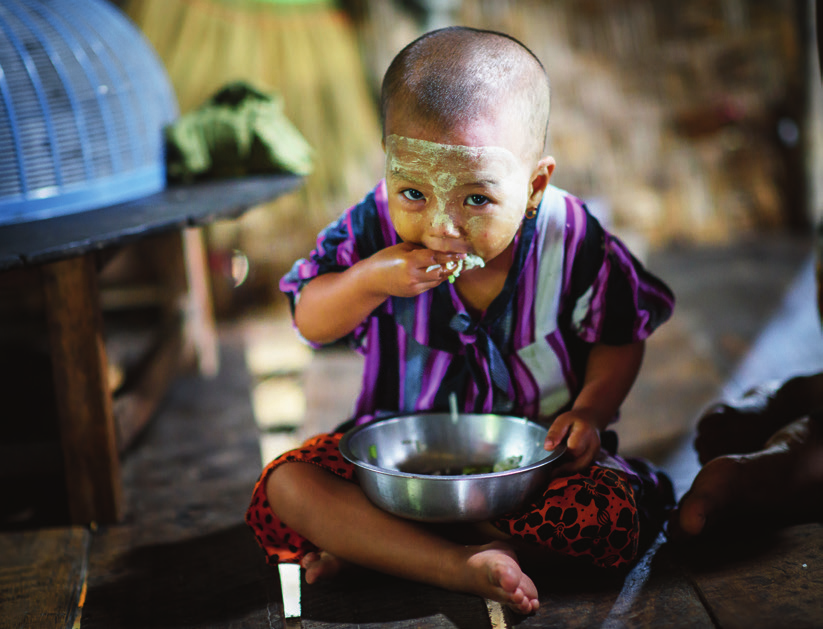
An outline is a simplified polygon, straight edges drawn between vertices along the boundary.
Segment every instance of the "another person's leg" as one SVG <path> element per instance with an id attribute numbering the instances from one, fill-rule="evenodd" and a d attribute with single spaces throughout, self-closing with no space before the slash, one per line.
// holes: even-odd
<path id="1" fill-rule="evenodd" d="M 823 519 L 823 372 L 796 376 L 785 381 L 760 385 L 735 402 L 719 404 L 707 410 L 699 422 L 695 445 L 702 468 L 670 518 L 669 533 L 674 539 L 691 537 L 707 532 L 731 528 L 753 530 Z M 817 291 L 818 305 L 823 304 L 823 250 L 818 255 Z"/>
<path id="2" fill-rule="evenodd" d="M 823 372 L 793 377 L 785 381 L 775 381 L 763 384 L 750 390 L 740 399 L 730 402 L 717 403 L 706 410 L 698 422 L 695 446 L 701 464 L 705 464 L 716 457 L 733 454 L 748 454 L 761 450 L 769 439 L 782 427 L 817 410 L 823 410 Z"/>
<path id="3" fill-rule="evenodd" d="M 688 537 L 725 526 L 757 528 L 823 519 L 823 372 L 790 379 L 780 386 L 766 386 L 754 391 L 739 404 L 721 405 L 710 410 L 700 421 L 695 445 L 703 467 L 670 519 L 669 530 L 672 537 Z M 816 226 L 816 303 L 823 324 L 823 221 Z M 823 11 L 815 11 L 819 65 L 823 72 Z"/>
<path id="4" fill-rule="evenodd" d="M 776 432 L 759 451 L 747 454 L 735 454 L 717 457 L 711 460 L 700 470 L 691 487 L 673 513 L 669 523 L 669 535 L 675 539 L 689 538 L 704 533 L 730 531 L 740 533 L 821 520 L 823 514 L 823 411 L 791 422 Z"/>

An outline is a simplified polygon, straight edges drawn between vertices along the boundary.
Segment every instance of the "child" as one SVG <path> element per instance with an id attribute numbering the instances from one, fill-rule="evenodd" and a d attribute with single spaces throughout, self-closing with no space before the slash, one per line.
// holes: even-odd
<path id="1" fill-rule="evenodd" d="M 355 423 L 367 422 L 384 412 L 447 411 L 449 394 L 455 391 L 462 411 L 516 414 L 550 425 L 544 447 L 553 449 L 566 439 L 570 461 L 532 503 L 489 524 L 497 539 L 476 546 L 453 542 L 418 523 L 397 518 L 373 506 L 353 480 L 353 469 L 336 450 L 342 431 L 317 437 L 272 462 L 262 473 L 246 517 L 271 562 L 301 561 L 308 583 L 335 574 L 346 562 L 496 600 L 526 614 L 538 607 L 537 589 L 519 565 L 514 544 L 578 557 L 599 566 L 625 567 L 635 556 L 651 503 L 660 508 L 673 499 L 669 482 L 645 464 L 615 457 L 613 433 L 602 433 L 613 420 L 641 365 L 644 339 L 672 313 L 673 297 L 667 286 L 646 272 L 619 241 L 606 233 L 579 200 L 548 184 L 556 163 L 543 155 L 549 112 L 549 83 L 541 62 L 519 42 L 501 33 L 456 27 L 433 31 L 413 42 L 395 57 L 383 81 L 382 105 L 386 176 L 370 194 L 323 231 L 310 258 L 298 261 L 280 286 L 291 297 L 296 328 L 308 342 L 322 345 L 345 337 L 365 355 L 363 386 L 355 412 Z"/>

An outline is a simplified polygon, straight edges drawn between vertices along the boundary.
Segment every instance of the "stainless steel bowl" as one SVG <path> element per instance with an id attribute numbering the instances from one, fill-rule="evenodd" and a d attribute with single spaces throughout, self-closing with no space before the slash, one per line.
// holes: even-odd
<path id="1" fill-rule="evenodd" d="M 552 469 L 565 450 L 564 446 L 551 452 L 542 449 L 547 429 L 537 423 L 518 417 L 489 414 L 458 413 L 454 418 L 449 413 L 426 413 L 400 416 L 355 427 L 344 435 L 339 446 L 342 456 L 355 465 L 357 477 L 366 495 L 379 507 L 400 517 L 430 522 L 482 521 L 497 517 L 518 507 L 535 491 L 547 483 Z M 518 467 L 506 471 L 464 474 L 464 468 L 492 466 L 511 457 L 521 457 Z"/>

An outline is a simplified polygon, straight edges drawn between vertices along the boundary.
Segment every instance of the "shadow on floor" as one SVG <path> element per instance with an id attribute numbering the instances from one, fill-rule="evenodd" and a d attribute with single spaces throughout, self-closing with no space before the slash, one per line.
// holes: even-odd
<path id="1" fill-rule="evenodd" d="M 90 580 L 89 591 L 82 620 L 83 629 L 120 627 L 137 629 L 228 626 L 231 621 L 248 620 L 250 616 L 264 615 L 269 607 L 279 605 L 280 593 L 277 571 L 266 565 L 263 556 L 246 524 L 241 522 L 233 526 L 201 536 L 190 537 L 174 542 L 137 547 L 117 558 L 103 578 L 105 582 L 97 584 Z M 116 539 L 108 540 L 104 531 L 94 543 L 116 543 Z"/>

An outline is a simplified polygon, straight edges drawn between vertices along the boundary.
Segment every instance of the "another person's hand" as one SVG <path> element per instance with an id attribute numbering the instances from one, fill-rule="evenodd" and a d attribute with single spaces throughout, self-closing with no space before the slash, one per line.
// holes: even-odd
<path id="1" fill-rule="evenodd" d="M 460 258 L 465 258 L 465 254 L 437 252 L 411 243 L 402 243 L 380 250 L 369 258 L 372 282 L 374 290 L 389 296 L 406 297 L 414 297 L 435 287 L 447 279 L 451 271 L 446 268 L 447 263 L 456 263 Z"/>
<path id="2" fill-rule="evenodd" d="M 587 416 L 585 412 L 572 410 L 558 416 L 549 428 L 544 445 L 545 450 L 554 450 L 566 438 L 566 456 L 573 459 L 557 468 L 556 472 L 579 472 L 590 465 L 599 451 L 601 443 L 599 431 L 595 419 Z"/>

